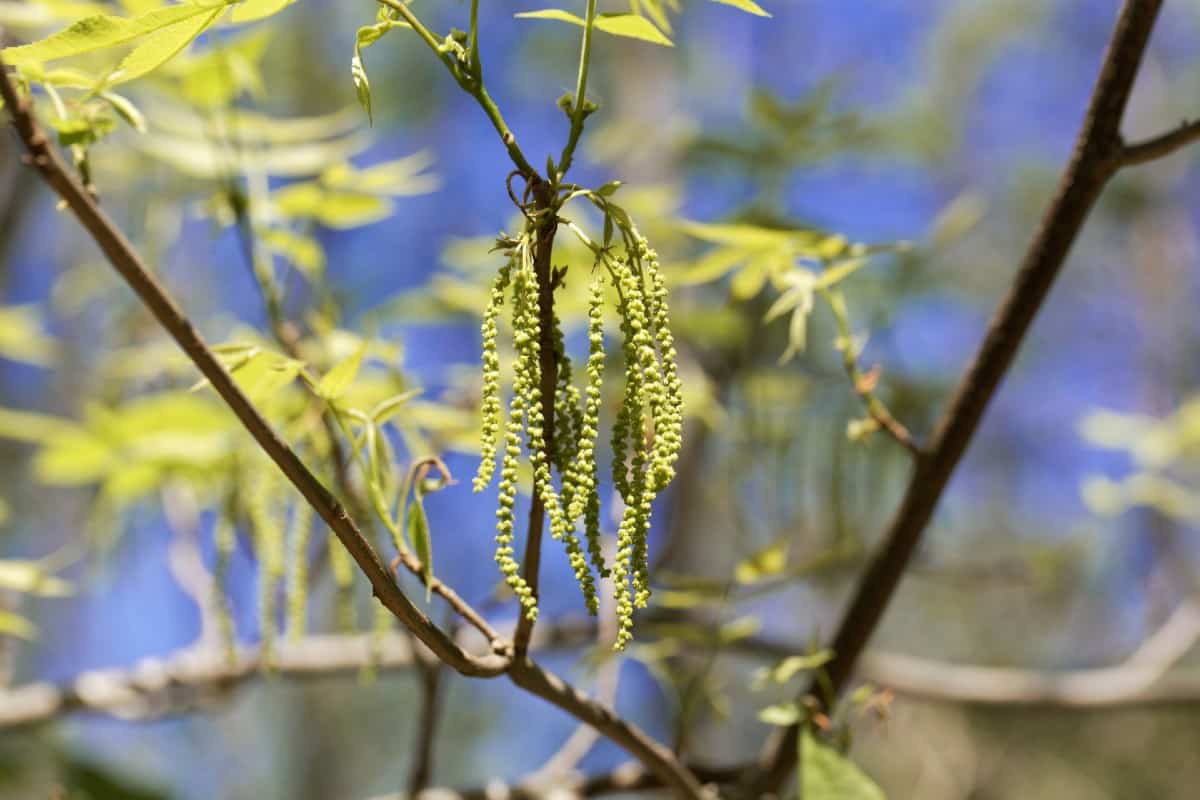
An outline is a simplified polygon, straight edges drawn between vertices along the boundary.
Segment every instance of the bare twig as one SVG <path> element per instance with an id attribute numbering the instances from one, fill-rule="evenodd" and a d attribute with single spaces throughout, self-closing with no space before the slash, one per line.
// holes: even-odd
<path id="1" fill-rule="evenodd" d="M 41 724 L 74 712 L 100 713 L 126 720 L 146 720 L 190 712 L 227 697 L 236 688 L 263 675 L 259 648 L 243 648 L 231 662 L 222 649 L 198 645 L 158 658 L 145 659 L 130 668 L 88 671 L 61 685 L 40 682 L 0 691 L 0 729 Z M 380 641 L 368 635 L 339 636 L 311 636 L 298 641 L 279 641 L 272 662 L 273 674 L 296 679 L 342 673 L 353 674 L 372 664 L 387 669 L 410 666 L 414 656 L 407 636 L 395 635 Z"/>
<path id="2" fill-rule="evenodd" d="M 860 581 L 831 646 L 835 655 L 826 672 L 833 695 L 846 688 L 859 657 L 884 614 L 950 478 L 970 442 L 989 403 L 1009 369 L 1026 334 L 1104 186 L 1119 166 L 1121 120 L 1162 0 L 1127 0 L 1116 24 L 1072 158 L 1026 254 L 1010 292 L 997 309 L 984 340 L 934 434 L 926 454 L 917 461 L 904 498 L 883 539 L 883 544 Z M 777 790 L 795 766 L 800 727 L 792 726 L 764 750 L 762 775 L 748 782 L 751 796 Z"/>
<path id="3" fill-rule="evenodd" d="M 1167 156 L 1200 139 L 1200 120 L 1189 122 L 1184 122 L 1176 128 L 1163 134 L 1137 142 L 1125 144 L 1121 147 L 1116 157 L 1118 168 L 1142 164 Z"/>

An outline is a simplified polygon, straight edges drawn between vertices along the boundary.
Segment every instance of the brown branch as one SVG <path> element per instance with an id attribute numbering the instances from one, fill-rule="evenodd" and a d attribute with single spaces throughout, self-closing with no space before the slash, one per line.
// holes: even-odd
<path id="1" fill-rule="evenodd" d="M 60 685 L 38 682 L 11 689 L 0 689 L 0 729 L 40 725 L 70 713 L 86 712 L 103 714 L 125 720 L 150 720 L 191 712 L 226 698 L 238 687 L 264 675 L 259 648 L 242 648 L 231 664 L 222 648 L 201 646 L 181 650 L 161 658 L 144 659 L 132 668 L 87 671 Z M 352 674 L 372 665 L 387 669 L 411 666 L 413 658 L 409 637 L 396 634 L 380 641 L 370 636 L 312 636 L 296 641 L 280 641 L 272 658 L 272 674 L 298 679 L 338 674 Z"/>
<path id="2" fill-rule="evenodd" d="M 661 785 L 671 789 L 678 798 L 704 798 L 709 796 L 695 775 L 675 757 L 671 751 L 619 716 L 611 709 L 587 697 L 555 675 L 528 660 L 516 659 L 509 670 L 509 675 L 514 684 L 544 699 L 592 726 L 639 760 Z"/>
<path id="3" fill-rule="evenodd" d="M 883 543 L 861 579 L 831 645 L 835 654 L 827 669 L 833 696 L 846 689 L 858 658 L 886 610 L 952 474 L 968 446 L 989 403 L 1011 365 L 1034 318 L 1043 303 L 1101 191 L 1119 165 L 1121 119 L 1162 0 L 1127 0 L 1115 27 L 1069 166 L 1022 262 L 1010 292 L 997 309 L 981 347 L 960 382 L 954 398 L 935 431 L 926 454 L 917 461 L 905 495 L 883 539 Z M 762 775 L 748 782 L 752 797 L 777 790 L 795 766 L 800 728 L 794 725 L 764 750 Z"/>
<path id="4" fill-rule="evenodd" d="M 1118 168 L 1142 164 L 1167 156 L 1184 147 L 1200 139 L 1200 120 L 1190 122 L 1186 121 L 1176 128 L 1163 134 L 1141 141 L 1123 145 L 1115 158 Z"/>
<path id="5" fill-rule="evenodd" d="M 464 674 L 487 678 L 504 673 L 508 658 L 495 654 L 479 657 L 466 653 L 412 604 L 344 508 L 287 445 L 242 392 L 188 318 L 142 262 L 133 247 L 70 172 L 35 121 L 28 98 L 18 94 L 4 66 L 0 62 L 0 90 L 14 126 L 28 153 L 28 162 L 41 174 L 96 242 L 111 263 L 162 326 L 172 336 L 264 450 L 334 532 L 370 580 L 375 596 L 409 629 L 446 663 Z"/>
<path id="6" fill-rule="evenodd" d="M 414 755 L 409 775 L 408 788 L 409 795 L 414 797 L 429 785 L 433 772 L 433 768 L 437 726 L 439 718 L 442 694 L 443 665 L 435 660 L 426 660 L 419 654 L 415 654 L 414 662 L 418 665 L 421 685 L 421 707 L 417 721 L 414 745 Z"/>
<path id="7" fill-rule="evenodd" d="M 534 198 L 534 217 L 538 226 L 534 256 L 534 267 L 538 285 L 538 300 L 540 387 L 543 422 L 543 436 L 547 456 L 554 451 L 555 423 L 555 397 L 558 378 L 558 362 L 554 337 L 555 322 L 554 300 L 555 278 L 552 263 L 553 244 L 557 228 L 557 219 L 553 211 L 554 196 L 548 184 L 536 180 L 529 186 Z M 545 520 L 545 509 L 541 495 L 536 490 L 532 493 L 523 570 L 523 578 L 537 600 L 538 596 L 542 536 Z M 535 622 L 528 614 L 521 613 L 514 636 L 515 658 L 519 661 L 525 657 Z"/>

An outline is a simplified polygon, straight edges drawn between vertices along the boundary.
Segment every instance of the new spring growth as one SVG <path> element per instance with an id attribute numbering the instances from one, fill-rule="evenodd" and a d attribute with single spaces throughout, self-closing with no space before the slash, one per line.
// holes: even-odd
<path id="1" fill-rule="evenodd" d="M 600 247 L 572 226 L 597 256 L 589 288 L 585 385 L 580 392 L 558 318 L 547 340 L 540 336 L 538 311 L 539 279 L 532 262 L 536 231 L 531 223 L 519 239 L 502 238 L 499 245 L 507 257 L 496 276 L 482 323 L 483 357 L 481 460 L 474 482 L 475 491 L 485 490 L 500 467 L 495 561 L 531 620 L 537 617 L 536 599 L 523 578 L 513 545 L 518 474 L 521 457 L 526 456 L 533 475 L 532 490 L 545 507 L 552 538 L 562 542 L 589 612 L 598 612 L 597 577 L 612 577 L 619 625 L 616 648 L 622 648 L 631 640 L 634 609 L 645 607 L 650 597 L 647 541 L 653 501 L 672 479 L 681 443 L 683 406 L 673 337 L 670 332 L 666 289 L 656 256 L 622 210 L 610 202 L 605 194 L 582 191 L 605 215 L 606 241 L 614 229 L 620 232 L 621 245 Z M 612 431 L 612 481 L 623 503 L 616 556 L 610 567 L 603 558 L 600 537 L 600 473 L 597 453 L 605 366 L 605 312 L 608 298 L 614 298 L 618 328 L 622 334 L 623 394 Z M 552 444 L 545 440 L 541 390 L 541 341 L 553 341 L 558 372 L 553 403 L 557 425 Z M 499 347 L 499 319 L 508 302 L 513 344 L 512 395 L 504 415 Z"/>

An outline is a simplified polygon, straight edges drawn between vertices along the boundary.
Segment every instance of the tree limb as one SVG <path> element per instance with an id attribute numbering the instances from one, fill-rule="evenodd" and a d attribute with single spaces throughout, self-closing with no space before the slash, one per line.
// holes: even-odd
<path id="1" fill-rule="evenodd" d="M 1009 291 L 997 309 L 981 347 L 968 368 L 923 457 L 918 459 L 902 502 L 884 536 L 883 543 L 861 579 L 832 643 L 834 658 L 827 666 L 830 694 L 835 696 L 847 687 L 857 661 L 884 614 L 950 478 L 968 446 L 987 407 L 1009 369 L 1034 318 L 1043 303 L 1103 187 L 1119 167 L 1121 120 L 1162 0 L 1126 0 L 1117 22 L 1071 159 Z M 762 775 L 750 782 L 750 797 L 776 791 L 796 764 L 800 726 L 792 726 L 764 750 Z"/>
<path id="2" fill-rule="evenodd" d="M 1189 122 L 1184 122 L 1176 128 L 1161 135 L 1137 142 L 1126 144 L 1122 146 L 1116 158 L 1118 167 L 1123 167 L 1143 164 L 1169 155 L 1193 142 L 1200 140 L 1200 120 Z"/>

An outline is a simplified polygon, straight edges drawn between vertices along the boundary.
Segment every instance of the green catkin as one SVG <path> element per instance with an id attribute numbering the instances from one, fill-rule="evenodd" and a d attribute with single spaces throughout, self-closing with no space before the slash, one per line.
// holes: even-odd
<path id="1" fill-rule="evenodd" d="M 247 495 L 247 512 L 251 526 L 259 565 L 258 604 L 260 637 L 264 663 L 269 666 L 273 665 L 278 634 L 277 601 L 279 585 L 284 576 L 285 531 L 279 510 L 275 505 L 276 495 L 270 480 L 263 478 L 251 487 Z"/>
<path id="2" fill-rule="evenodd" d="M 214 530 L 214 542 L 216 557 L 213 579 L 214 606 L 217 610 L 217 622 L 222 646 L 227 662 L 232 666 L 236 661 L 236 628 L 232 613 L 232 605 L 228 590 L 228 578 L 233 555 L 236 547 L 236 536 L 233 521 L 227 516 L 221 513 L 216 520 Z"/>
<path id="3" fill-rule="evenodd" d="M 630 260 L 626 258 L 614 261 L 615 277 L 620 291 L 621 329 L 624 336 L 622 344 L 626 376 L 624 397 L 613 434 L 613 466 L 614 482 L 626 505 L 617 532 L 617 548 L 612 572 L 618 627 L 615 649 L 622 650 L 632 637 L 634 598 L 630 585 L 635 582 L 637 558 L 645 549 L 639 545 L 643 453 L 644 445 L 644 411 L 645 378 L 638 350 L 639 336 L 645 327 L 641 291 Z"/>
<path id="4" fill-rule="evenodd" d="M 353 633 L 357 628 L 357 623 L 353 598 L 353 565 L 350 554 L 332 532 L 326 537 L 331 569 L 336 589 L 335 612 L 336 626 L 340 633 Z"/>
<path id="5" fill-rule="evenodd" d="M 541 386 L 542 338 L 540 334 L 538 277 L 532 262 L 532 231 L 527 231 L 496 278 L 483 324 L 482 458 L 474 489 L 479 492 L 492 480 L 499 459 L 500 476 L 495 559 L 530 620 L 537 617 L 536 599 L 524 580 L 513 548 L 518 471 L 522 449 L 528 452 L 533 473 L 533 493 L 544 508 L 551 537 L 562 541 L 590 612 L 598 609 L 594 571 L 613 580 L 618 622 L 616 649 L 622 649 L 631 641 L 634 609 L 647 606 L 650 594 L 647 542 L 654 499 L 672 479 L 679 453 L 682 428 L 682 387 L 676 364 L 676 350 L 670 330 L 666 287 L 654 253 L 622 214 L 609 216 L 621 227 L 625 245 L 623 256 L 602 255 L 617 291 L 625 375 L 624 395 L 612 430 L 612 477 L 624 506 L 617 532 L 617 550 L 610 566 L 603 557 L 600 536 L 599 467 L 596 456 L 605 354 L 603 331 L 603 281 L 594 279 L 589 292 L 587 382 L 583 394 L 576 386 L 559 319 L 555 318 L 551 339 L 558 371 L 552 401 L 556 424 L 554 441 L 546 442 Z M 514 351 L 512 396 L 504 425 L 500 396 L 500 362 L 496 353 L 498 312 L 511 286 Z M 578 532 L 581 520 L 586 550 Z"/>
<path id="6" fill-rule="evenodd" d="M 602 578 L 610 575 L 605 563 L 600 538 L 599 474 L 595 450 L 599 428 L 599 420 L 605 359 L 603 332 L 603 284 L 595 279 L 590 286 L 588 319 L 589 355 L 587 365 L 586 403 L 579 425 L 579 439 L 578 456 L 574 464 L 575 470 L 574 482 L 576 487 L 568 509 L 568 518 L 574 523 L 583 515 L 585 536 L 592 565 Z"/>
<path id="7" fill-rule="evenodd" d="M 308 548 L 312 527 L 313 515 L 311 506 L 302 501 L 295 504 L 293 509 L 289 534 L 289 563 L 286 586 L 287 608 L 287 626 L 288 638 L 292 641 L 298 641 L 304 636 L 306 628 L 306 619 L 308 579 Z"/>
<path id="8" fill-rule="evenodd" d="M 482 492 L 493 478 L 497 463 L 497 443 L 502 423 L 502 408 L 500 382 L 500 361 L 497 342 L 498 332 L 497 319 L 510 281 L 512 265 L 509 261 L 501 267 L 495 279 L 481 329 L 483 370 L 481 414 L 481 460 L 472 486 L 475 492 Z"/>
<path id="9" fill-rule="evenodd" d="M 524 327 L 526 298 L 524 290 L 528 272 L 523 263 L 513 280 L 513 330 L 517 353 L 514 365 L 514 383 L 500 471 L 495 560 L 507 584 L 517 597 L 529 619 L 534 621 L 537 615 L 536 600 L 531 589 L 522 576 L 513 549 L 515 520 L 513 511 L 516 499 L 519 461 L 521 452 L 521 435 L 525 428 L 525 415 L 529 389 L 528 343 L 531 334 Z M 513 257 L 526 261 L 523 245 Z M 536 341 L 536 331 L 532 338 Z"/>

